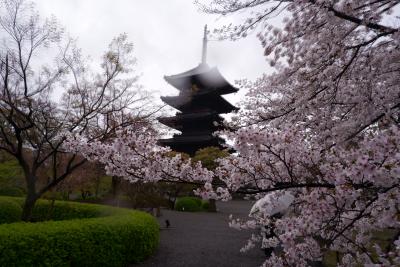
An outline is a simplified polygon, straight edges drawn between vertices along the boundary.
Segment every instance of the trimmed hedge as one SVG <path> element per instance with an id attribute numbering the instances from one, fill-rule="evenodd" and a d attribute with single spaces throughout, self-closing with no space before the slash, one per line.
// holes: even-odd
<path id="1" fill-rule="evenodd" d="M 175 205 L 175 210 L 182 211 L 194 212 L 203 210 L 202 209 L 202 200 L 198 198 L 194 197 L 181 197 L 177 199 Z"/>
<path id="2" fill-rule="evenodd" d="M 102 217 L 109 216 L 114 213 L 114 208 L 110 207 L 102 206 L 98 206 L 96 207 L 90 204 L 77 203 L 75 202 L 47 200 L 42 199 L 38 200 L 34 208 L 32 216 L 32 221 L 41 221 L 52 220 L 56 221 L 78 219 L 84 219 Z"/>
<path id="3" fill-rule="evenodd" d="M 0 224 L 7 223 L 12 223 L 20 220 L 20 219 L 22 215 L 22 209 L 21 205 L 20 205 L 14 201 L 11 200 L 4 197 L 0 197 Z"/>
<path id="4" fill-rule="evenodd" d="M 210 205 L 209 201 L 205 200 L 203 200 L 201 205 L 202 209 L 208 211 L 210 206 Z"/>
<path id="5" fill-rule="evenodd" d="M 125 209 L 98 205 L 58 201 L 54 202 L 42 200 L 37 203 L 34 213 L 35 218 L 45 218 L 51 214 L 51 218 L 59 221 L 48 221 L 33 223 L 18 222 L 0 225 L 0 266 L 125 266 L 130 263 L 140 262 L 152 254 L 158 246 L 159 236 L 159 226 L 155 219 L 147 213 Z M 8 201 L 18 205 L 24 203 L 22 198 L 0 197 L 0 203 Z"/>

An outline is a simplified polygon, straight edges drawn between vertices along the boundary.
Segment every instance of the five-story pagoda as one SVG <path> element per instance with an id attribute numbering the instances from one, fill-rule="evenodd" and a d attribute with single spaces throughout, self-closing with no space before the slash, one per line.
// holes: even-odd
<path id="1" fill-rule="evenodd" d="M 238 109 L 225 100 L 221 95 L 237 92 L 239 90 L 228 83 L 221 75 L 216 67 L 211 68 L 206 64 L 207 44 L 207 27 L 205 27 L 204 32 L 202 58 L 202 62 L 195 68 L 177 75 L 166 76 L 164 77 L 167 82 L 179 90 L 179 95 L 171 97 L 160 97 L 164 102 L 173 107 L 179 111 L 172 117 L 162 117 L 157 120 L 163 124 L 181 132 L 181 134 L 175 134 L 171 139 L 160 139 L 159 144 L 171 147 L 174 151 L 186 153 L 192 155 L 199 149 L 211 146 L 221 147 L 224 141 L 220 138 L 213 135 L 213 132 L 223 129 L 223 118 L 218 114 L 226 114 Z"/>

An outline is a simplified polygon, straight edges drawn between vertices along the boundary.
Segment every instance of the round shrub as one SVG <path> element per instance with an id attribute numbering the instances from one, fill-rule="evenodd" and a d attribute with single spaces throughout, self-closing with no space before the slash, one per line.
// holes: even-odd
<path id="1" fill-rule="evenodd" d="M 0 225 L 0 266 L 126 266 L 131 263 L 140 262 L 152 254 L 158 245 L 159 237 L 159 226 L 155 219 L 147 213 L 125 209 L 98 205 L 58 201 L 54 202 L 46 200 L 38 202 L 34 211 L 34 217 L 46 217 L 51 210 L 53 217 L 59 221 L 48 221 L 33 223 L 20 222 Z M 82 219 L 82 214 L 91 217 Z M 20 204 L 24 201 L 19 199 Z"/>
<path id="2" fill-rule="evenodd" d="M 202 203 L 201 199 L 193 197 L 181 197 L 176 200 L 175 206 L 175 210 L 182 211 L 187 211 L 191 212 L 200 211 L 201 209 L 201 203 Z"/>
<path id="3" fill-rule="evenodd" d="M 195 197 L 187 197 L 193 199 L 197 204 L 197 205 L 201 207 L 202 203 L 202 199 Z"/>
<path id="4" fill-rule="evenodd" d="M 8 199 L 8 198 L 4 197 L 0 197 L 0 224 L 7 223 L 11 223 L 19 221 L 21 217 L 22 213 L 22 209 L 20 205 L 14 201 Z"/>
<path id="5" fill-rule="evenodd" d="M 209 201 L 207 201 L 203 200 L 202 203 L 201 207 L 203 208 L 201 209 L 208 211 L 209 209 L 209 205 L 210 207 Z"/>

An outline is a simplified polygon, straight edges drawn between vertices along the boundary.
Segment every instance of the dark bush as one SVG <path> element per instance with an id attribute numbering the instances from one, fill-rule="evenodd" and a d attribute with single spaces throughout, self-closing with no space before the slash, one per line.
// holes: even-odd
<path id="1" fill-rule="evenodd" d="M 178 198 L 175 204 L 175 210 L 182 211 L 187 211 L 191 212 L 200 211 L 202 210 L 202 206 L 201 208 L 202 203 L 201 199 L 194 197 L 180 197 L 182 198 Z"/>
<path id="2" fill-rule="evenodd" d="M 196 162 L 199 161 L 202 163 L 202 166 L 210 170 L 215 170 L 218 166 L 219 165 L 217 161 L 219 159 L 224 158 L 230 155 L 228 151 L 224 150 L 219 149 L 221 148 L 210 146 L 212 147 L 208 147 L 197 150 L 192 160 Z"/>
<path id="3" fill-rule="evenodd" d="M 161 193 L 159 185 L 155 183 L 141 183 L 139 182 L 135 183 L 131 183 L 124 181 L 120 184 L 123 186 L 122 191 L 126 194 L 126 199 L 130 204 L 134 208 L 155 208 L 163 206 L 168 206 L 168 202 Z"/>
<path id="4" fill-rule="evenodd" d="M 20 220 L 22 214 L 22 210 L 21 205 L 20 205 L 14 201 L 9 199 L 6 197 L 0 197 L 0 224 L 7 223 L 11 223 L 16 222 Z"/>
<path id="5" fill-rule="evenodd" d="M 6 157 L 7 161 L 0 162 L 0 195 L 7 196 L 23 196 L 24 194 L 25 182 L 23 176 L 23 172 L 19 164 L 16 160 L 10 160 Z M 3 156 L 8 157 L 4 153 L 0 153 L 0 160 Z"/>
<path id="6" fill-rule="evenodd" d="M 35 218 L 45 218 L 51 213 L 51 218 L 65 221 L 48 221 L 36 223 L 26 223 L 22 222 L 0 225 L 0 266 L 125 266 L 129 263 L 139 262 L 143 260 L 154 252 L 158 244 L 159 236 L 159 226 L 155 219 L 146 213 L 124 209 L 97 205 L 43 200 L 38 202 L 34 212 Z M 22 203 L 22 199 L 10 198 L 13 203 Z M 84 216 L 91 218 L 78 219 Z"/>
<path id="7" fill-rule="evenodd" d="M 201 207 L 202 205 L 202 199 L 195 197 L 189 197 L 192 199 L 197 203 L 197 205 Z"/>
<path id="8" fill-rule="evenodd" d="M 24 192 L 21 188 L 15 187 L 4 187 L 0 188 L 0 196 L 14 196 L 19 197 L 24 196 L 25 193 Z"/>
<path id="9" fill-rule="evenodd" d="M 209 201 L 207 201 L 203 200 L 201 206 L 203 210 L 208 211 L 210 206 L 210 205 Z"/>

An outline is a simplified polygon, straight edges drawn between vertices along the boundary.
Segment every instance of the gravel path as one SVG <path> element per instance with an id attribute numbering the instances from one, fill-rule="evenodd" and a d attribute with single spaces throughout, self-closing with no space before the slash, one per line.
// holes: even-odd
<path id="1" fill-rule="evenodd" d="M 159 248 L 155 255 L 143 263 L 135 266 L 146 267 L 226 267 L 243 267 L 260 266 L 265 258 L 263 251 L 259 248 L 255 248 L 246 253 L 242 253 L 239 251 L 251 234 L 247 231 L 239 231 L 229 228 L 228 224 L 229 218 L 229 214 L 239 217 L 246 218 L 252 203 L 247 201 L 217 202 L 218 213 L 196 212 L 196 213 L 162 210 L 162 216 L 158 218 L 160 225 L 160 243 Z M 167 229 L 164 225 L 167 218 L 170 222 L 171 226 Z"/>

